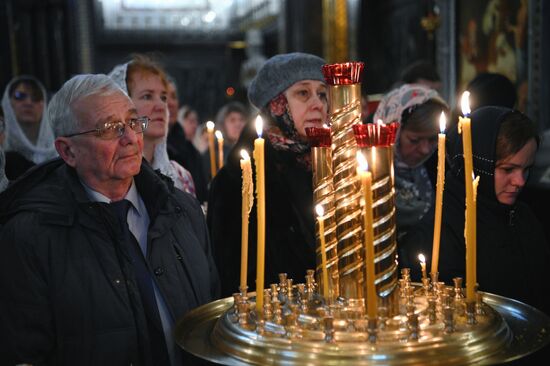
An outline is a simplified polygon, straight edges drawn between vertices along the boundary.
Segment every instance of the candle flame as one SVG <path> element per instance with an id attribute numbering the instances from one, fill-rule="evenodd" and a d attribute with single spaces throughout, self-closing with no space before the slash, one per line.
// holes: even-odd
<path id="1" fill-rule="evenodd" d="M 215 132 L 216 139 L 221 140 L 223 139 L 223 135 L 221 131 L 217 130 Z"/>
<path id="2" fill-rule="evenodd" d="M 326 128 L 325 129 L 330 127 L 325 123 L 322 125 L 322 128 Z"/>
<path id="3" fill-rule="evenodd" d="M 242 159 L 247 160 L 251 159 L 250 158 L 250 157 L 248 153 L 245 149 L 242 149 L 240 153 L 242 158 Z"/>
<path id="4" fill-rule="evenodd" d="M 361 171 L 367 171 L 368 169 L 368 162 L 367 160 L 361 152 L 362 151 L 358 151 L 356 156 L 358 165 L 358 167 L 357 169 Z"/>
<path id="5" fill-rule="evenodd" d="M 474 180 L 474 182 L 476 178 L 474 172 L 472 172 L 472 180 Z"/>
<path id="6" fill-rule="evenodd" d="M 446 117 L 444 112 L 442 112 L 440 116 L 439 124 L 440 126 L 440 132 L 443 133 L 445 132 L 446 126 Z"/>
<path id="7" fill-rule="evenodd" d="M 214 122 L 210 121 L 208 121 L 207 123 L 206 121 L 206 126 L 209 131 L 213 131 L 215 127 L 215 126 Z"/>
<path id="8" fill-rule="evenodd" d="M 315 207 L 315 210 L 318 216 L 318 217 L 322 218 L 324 215 L 324 210 L 322 205 L 321 204 L 317 204 Z"/>
<path id="9" fill-rule="evenodd" d="M 259 114 L 256 118 L 255 123 L 255 125 L 256 131 L 259 137 L 263 136 L 262 135 L 263 127 L 263 120 Z"/>
<path id="10" fill-rule="evenodd" d="M 382 119 L 378 119 L 376 122 L 377 124 L 381 126 L 385 126 L 385 124 Z"/>
<path id="11" fill-rule="evenodd" d="M 461 107 L 463 115 L 465 116 L 469 115 L 471 111 L 470 106 L 469 100 L 470 92 L 466 90 L 462 95 L 461 100 Z"/>
<path id="12" fill-rule="evenodd" d="M 418 257 L 419 261 L 423 264 L 427 263 L 426 262 L 425 256 L 422 253 L 418 255 Z"/>

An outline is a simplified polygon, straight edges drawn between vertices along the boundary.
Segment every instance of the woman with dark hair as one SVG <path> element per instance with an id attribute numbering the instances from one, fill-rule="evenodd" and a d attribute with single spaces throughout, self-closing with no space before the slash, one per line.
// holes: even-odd
<path id="1" fill-rule="evenodd" d="M 430 178 L 430 173 L 425 164 L 436 150 L 439 130 L 439 119 L 442 112 L 448 113 L 448 107 L 441 97 L 433 90 L 418 84 L 406 84 L 392 91 L 384 97 L 380 103 L 374 116 L 374 122 L 381 120 L 385 123 L 398 122 L 400 126 L 396 139 L 394 155 L 395 182 L 398 238 L 402 237 L 408 229 L 419 223 L 432 207 L 434 202 L 434 187 Z"/>
<path id="2" fill-rule="evenodd" d="M 224 164 L 227 160 L 230 151 L 237 142 L 246 123 L 247 113 L 246 108 L 239 102 L 231 102 L 224 105 L 217 113 L 215 121 L 216 130 L 218 130 L 222 133 L 224 140 L 223 148 Z M 202 155 L 202 163 L 205 176 L 207 181 L 211 181 L 210 154 L 209 148 Z M 218 147 L 216 143 L 215 148 L 215 156 L 218 156 Z"/>
<path id="3" fill-rule="evenodd" d="M 310 148 L 305 131 L 305 127 L 321 127 L 327 120 L 328 109 L 326 86 L 321 70 L 326 61 L 316 56 L 302 53 L 276 55 L 266 62 L 252 82 L 248 92 L 249 100 L 259 109 L 264 122 L 263 133 L 265 144 L 266 238 L 265 247 L 265 285 L 278 282 L 278 273 L 288 273 L 289 278 L 300 279 L 306 274 L 306 269 L 315 269 L 315 232 Z M 222 294 L 227 295 L 238 291 L 239 282 L 241 226 L 241 171 L 239 163 L 241 149 L 246 149 L 251 156 L 257 134 L 251 122 L 243 131 L 237 143 L 232 150 L 226 164 L 213 179 L 209 198 L 207 218 L 210 230 L 215 260 L 222 280 Z M 248 283 L 253 289 L 256 275 L 256 211 L 253 207 L 250 217 Z"/>
<path id="4" fill-rule="evenodd" d="M 477 194 L 477 280 L 481 290 L 512 298 L 532 305 L 550 315 L 550 284 L 547 279 L 547 270 L 550 266 L 550 249 L 546 241 L 540 224 L 528 206 L 517 199 L 525 184 L 534 161 L 539 142 L 536 125 L 522 113 L 503 107 L 490 106 L 480 108 L 471 114 L 473 164 L 474 174 L 480 177 Z M 462 138 L 455 127 L 447 136 L 447 156 L 450 168 L 446 175 L 443 205 L 439 270 L 441 279 L 451 284 L 453 277 L 465 277 L 465 244 L 464 233 L 465 211 L 465 186 Z M 406 245 L 431 245 L 433 223 L 427 223 L 405 237 Z M 419 263 L 413 260 L 407 264 L 417 268 Z M 430 253 L 431 248 L 424 247 L 424 253 Z"/>
<path id="5" fill-rule="evenodd" d="M 197 129 L 199 125 L 199 120 L 198 115 L 195 109 L 188 105 L 184 105 L 179 109 L 177 118 L 178 122 L 183 129 L 185 137 L 188 141 L 192 142 L 195 136 Z"/>
<path id="6" fill-rule="evenodd" d="M 466 88 L 470 93 L 471 107 L 472 111 L 484 106 L 500 106 L 510 108 L 514 108 L 516 103 L 517 95 L 516 88 L 512 82 L 506 76 L 496 73 L 487 73 L 479 73 L 476 77 L 469 82 Z"/>
<path id="7" fill-rule="evenodd" d="M 504 107 L 483 107 L 472 113 L 472 142 L 474 174 L 480 178 L 477 196 L 477 278 L 481 290 L 513 298 L 525 302 L 550 314 L 550 300 L 547 294 L 550 289 L 546 276 L 547 269 L 550 265 L 550 251 L 540 224 L 527 205 L 516 200 L 525 184 L 534 161 L 539 142 L 536 126 L 529 118 L 519 112 Z M 462 149 L 462 136 L 454 132 L 449 135 L 448 155 L 451 168 L 446 180 L 440 261 L 440 271 L 442 279 L 449 281 L 456 276 L 464 277 L 465 272 L 464 213 L 464 185 Z"/>

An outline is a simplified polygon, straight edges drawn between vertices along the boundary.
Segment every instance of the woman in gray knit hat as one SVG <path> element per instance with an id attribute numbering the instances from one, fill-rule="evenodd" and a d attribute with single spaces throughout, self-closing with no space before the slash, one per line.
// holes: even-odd
<path id="1" fill-rule="evenodd" d="M 328 106 L 326 85 L 320 68 L 327 62 L 316 56 L 303 53 L 291 53 L 274 56 L 266 62 L 252 82 L 248 92 L 249 101 L 259 109 L 264 122 L 266 181 L 266 234 L 265 285 L 278 282 L 278 273 L 286 272 L 290 278 L 302 279 L 308 269 L 315 269 L 315 240 L 312 195 L 312 177 L 310 159 L 310 148 L 305 132 L 305 127 L 321 127 L 327 120 Z M 241 148 L 252 154 L 254 140 L 257 136 L 252 122 L 243 131 L 239 140 L 231 152 L 227 162 L 212 181 L 208 207 L 208 221 L 215 258 L 222 281 L 222 295 L 228 295 L 238 291 L 240 263 L 241 217 L 241 172 L 239 162 Z M 249 247 L 248 284 L 253 288 L 256 275 L 256 214 L 254 206 L 250 215 L 249 236 Z"/>

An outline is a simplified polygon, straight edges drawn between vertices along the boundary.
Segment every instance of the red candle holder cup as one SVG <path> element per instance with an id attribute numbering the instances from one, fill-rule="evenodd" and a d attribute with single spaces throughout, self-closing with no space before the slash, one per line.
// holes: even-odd
<path id="1" fill-rule="evenodd" d="M 322 127 L 306 127 L 305 131 L 309 142 L 312 147 L 331 147 L 332 141 L 331 139 L 330 128 Z"/>
<path id="2" fill-rule="evenodd" d="M 362 74 L 364 67 L 364 62 L 347 62 L 345 63 L 327 64 L 322 67 L 322 72 L 325 78 L 326 82 L 330 85 L 346 85 L 357 84 L 361 82 Z"/>
<path id="3" fill-rule="evenodd" d="M 370 124 L 357 124 L 353 125 L 353 129 L 357 143 L 360 148 L 369 147 L 376 147 L 389 146 L 394 144 L 397 131 L 399 125 L 397 122 L 393 122 L 389 124 L 368 123 Z"/>

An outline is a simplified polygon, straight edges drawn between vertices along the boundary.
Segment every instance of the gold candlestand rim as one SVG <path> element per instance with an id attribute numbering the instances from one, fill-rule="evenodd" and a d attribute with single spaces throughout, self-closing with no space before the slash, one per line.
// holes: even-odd
<path id="1" fill-rule="evenodd" d="M 254 358 L 261 361 L 248 363 L 223 352 L 217 345 L 228 341 L 216 342 L 212 340 L 219 321 L 233 305 L 233 298 L 227 297 L 204 305 L 191 311 L 177 322 L 175 329 L 175 339 L 180 347 L 191 354 L 202 359 L 219 364 L 237 366 L 255 364 L 276 364 L 283 361 L 288 365 L 364 365 L 379 364 L 376 359 L 358 358 L 351 358 L 345 352 L 349 345 L 339 347 L 337 343 L 316 349 L 316 354 L 312 354 L 312 349 L 307 349 L 290 360 L 277 354 L 283 354 L 287 351 L 281 352 L 280 343 L 277 347 L 261 346 L 261 336 L 253 332 L 246 332 L 229 336 L 229 343 L 237 339 L 237 350 L 244 355 L 255 354 Z M 483 301 L 500 315 L 512 334 L 507 336 L 506 345 L 500 352 L 469 359 L 468 355 L 454 364 L 490 365 L 513 361 L 539 350 L 550 342 L 550 317 L 535 308 L 515 300 L 484 292 Z M 407 341 L 406 345 L 411 351 L 407 358 L 415 358 L 415 345 L 422 348 L 422 354 L 431 356 L 423 361 L 417 358 L 417 362 L 434 365 L 449 365 L 449 355 L 438 353 L 438 347 L 433 347 L 433 352 L 426 352 L 425 345 L 412 341 Z M 377 345 L 371 345 L 382 365 L 403 365 L 404 358 L 391 357 L 391 347 L 384 345 L 376 349 Z M 476 347 L 485 342 L 494 342 L 493 338 L 501 336 L 494 334 L 485 334 L 481 343 L 476 343 Z M 452 342 L 472 342 L 467 332 L 456 338 Z M 292 339 L 281 339 L 280 341 L 292 344 Z M 502 333 L 504 328 L 499 326 L 497 332 Z M 328 358 L 323 357 L 323 352 L 327 352 Z M 247 348 L 246 343 L 255 345 Z M 334 357 L 341 353 L 341 359 Z M 288 348 L 288 352 L 296 352 Z M 385 351 L 388 357 L 384 357 Z"/>

